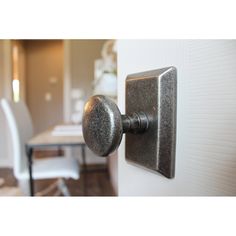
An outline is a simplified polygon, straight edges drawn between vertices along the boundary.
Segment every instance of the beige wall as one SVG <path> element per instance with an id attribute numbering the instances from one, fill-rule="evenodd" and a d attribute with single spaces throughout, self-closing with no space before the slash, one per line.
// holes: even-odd
<path id="1" fill-rule="evenodd" d="M 0 40 L 0 99 L 3 98 L 11 99 L 11 78 L 12 80 L 11 73 L 11 44 L 10 40 Z M 12 164 L 11 154 L 9 146 L 10 141 L 9 143 L 10 137 L 8 131 L 6 120 L 2 110 L 0 106 L 0 166 L 11 166 Z"/>
<path id="2" fill-rule="evenodd" d="M 34 125 L 34 129 L 35 133 L 41 132 L 49 127 L 62 122 L 63 120 L 63 40 L 26 40 L 24 43 L 26 51 L 26 101 L 32 116 Z M 51 101 L 46 101 L 45 97 L 46 93 L 51 93 Z M 58 79 L 56 83 L 50 83 L 50 79 L 54 77 L 54 78 Z"/>
<path id="3" fill-rule="evenodd" d="M 4 85 L 3 72 L 3 40 L 0 40 L 0 97 L 4 96 L 3 95 L 4 90 L 3 89 Z"/>
<path id="4" fill-rule="evenodd" d="M 104 43 L 107 40 L 71 40 L 71 48 L 70 46 L 71 54 L 71 84 L 72 88 L 79 88 L 85 91 L 85 97 L 87 98 L 92 95 L 92 83 L 94 79 L 94 61 L 99 58 L 101 58 L 101 53 L 102 47 Z"/>
<path id="5" fill-rule="evenodd" d="M 0 108 L 0 144 L 0 162 L 4 162 L 7 157 L 7 149 L 5 148 L 6 144 L 6 140 L 5 135 L 6 131 L 5 124 L 6 126 L 4 115 L 2 111 L 1 106 Z M 0 98 L 4 97 L 4 82 L 3 65 L 3 46 L 3 42 L 4 41 L 0 40 Z"/>

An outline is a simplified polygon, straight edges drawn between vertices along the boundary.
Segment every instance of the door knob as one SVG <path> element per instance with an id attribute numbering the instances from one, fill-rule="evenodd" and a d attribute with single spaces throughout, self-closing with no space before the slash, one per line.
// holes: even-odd
<path id="1" fill-rule="evenodd" d="M 175 173 L 175 154 L 176 132 L 176 111 L 177 89 L 177 71 L 175 67 L 167 67 L 165 68 L 128 75 L 126 81 L 126 93 L 125 98 L 126 114 L 122 115 L 114 102 L 107 97 L 101 95 L 97 95 L 90 98 L 86 104 L 84 109 L 83 120 L 83 133 L 85 141 L 89 148 L 96 154 L 100 156 L 107 156 L 118 148 L 122 139 L 123 133 L 126 133 L 125 148 L 125 157 L 127 161 L 160 173 L 168 178 L 173 178 Z M 121 101 L 124 98 L 120 97 Z"/>
<path id="2" fill-rule="evenodd" d="M 148 118 L 145 113 L 141 111 L 128 115 L 121 115 L 121 114 L 116 104 L 109 98 L 105 96 L 101 95 L 95 95 L 88 100 L 86 104 L 84 109 L 83 120 L 83 132 L 85 141 L 89 148 L 96 154 L 100 156 L 106 156 L 108 155 L 117 149 L 122 139 L 123 133 L 129 132 L 134 134 L 137 133 L 141 133 L 148 129 Z"/>

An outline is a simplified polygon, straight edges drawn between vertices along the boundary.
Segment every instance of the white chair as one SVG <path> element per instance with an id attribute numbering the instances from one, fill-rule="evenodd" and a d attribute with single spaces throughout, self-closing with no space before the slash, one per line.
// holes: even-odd
<path id="1" fill-rule="evenodd" d="M 15 103 L 16 102 L 11 102 L 5 99 L 1 99 L 1 105 L 5 114 L 9 128 L 12 142 L 11 144 L 13 153 L 13 167 L 14 175 L 18 181 L 19 185 L 24 193 L 29 194 L 28 184 L 29 180 L 29 175 L 27 165 L 27 158 L 25 149 L 25 145 L 28 140 L 33 137 L 33 126 L 31 117 L 29 112 L 26 106 L 22 101 Z M 77 161 L 71 157 L 51 157 L 43 159 L 37 159 L 33 161 L 33 180 L 41 179 L 62 178 L 68 178 L 79 179 L 79 166 Z M 69 193 L 62 181 L 60 180 L 57 185 L 63 193 L 65 195 L 69 195 Z M 25 186 L 28 186 L 26 191 Z"/>

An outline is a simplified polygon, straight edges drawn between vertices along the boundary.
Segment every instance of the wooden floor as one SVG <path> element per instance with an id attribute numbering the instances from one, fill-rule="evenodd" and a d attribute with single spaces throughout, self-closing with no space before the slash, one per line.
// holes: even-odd
<path id="1" fill-rule="evenodd" d="M 73 196 L 115 196 L 114 192 L 111 185 L 109 175 L 106 166 L 102 165 L 88 165 L 85 170 L 82 166 L 80 174 L 80 180 L 73 180 L 71 179 L 65 180 L 66 185 L 72 197 Z M 4 178 L 5 181 L 4 186 L 17 186 L 17 182 L 13 175 L 12 169 L 6 168 L 2 168 L 0 171 L 0 178 Z M 55 179 L 53 180 L 39 180 L 35 181 L 35 188 L 36 192 L 44 189 L 51 184 L 56 181 Z M 47 196 L 53 195 L 53 192 Z"/>

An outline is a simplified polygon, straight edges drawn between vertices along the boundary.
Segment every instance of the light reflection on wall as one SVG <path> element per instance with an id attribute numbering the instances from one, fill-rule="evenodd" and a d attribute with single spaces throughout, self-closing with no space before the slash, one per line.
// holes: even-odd
<path id="1" fill-rule="evenodd" d="M 13 98 L 14 102 L 18 102 L 20 99 L 20 87 L 19 80 L 15 79 L 14 78 L 12 82 L 13 94 Z"/>
<path id="2" fill-rule="evenodd" d="M 19 67 L 18 69 L 19 63 L 19 55 L 18 46 L 16 45 L 14 45 L 12 50 L 13 62 L 13 79 L 12 84 L 13 94 L 13 98 L 14 102 L 18 102 L 20 99 L 20 90 L 19 73 Z"/>

